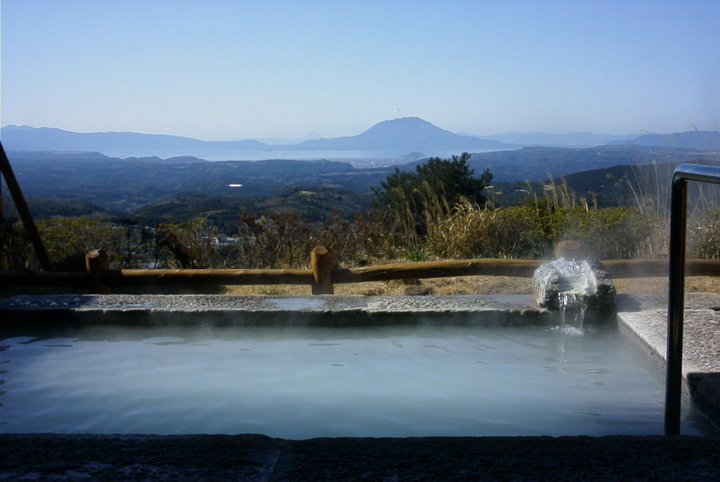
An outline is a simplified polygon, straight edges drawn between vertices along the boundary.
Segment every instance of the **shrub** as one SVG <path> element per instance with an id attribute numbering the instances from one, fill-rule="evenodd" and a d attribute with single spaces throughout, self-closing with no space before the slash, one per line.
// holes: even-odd
<path id="1" fill-rule="evenodd" d="M 208 268 L 213 267 L 213 257 L 214 251 L 211 240 L 217 235 L 217 229 L 208 222 L 207 218 L 197 217 L 179 224 L 164 223 L 158 226 L 156 233 L 156 257 L 160 265 L 175 268 Z"/>
<path id="2" fill-rule="evenodd" d="M 239 233 L 247 250 L 244 266 L 252 268 L 287 268 L 307 265 L 312 242 L 310 227 L 306 220 L 302 219 L 297 211 L 287 211 L 285 212 L 265 212 L 259 213 L 258 217 L 246 212 L 241 215 L 241 219 L 247 228 Z"/>
<path id="3" fill-rule="evenodd" d="M 24 268 L 33 269 L 38 269 L 40 266 L 39 261 L 35 258 L 34 253 L 26 234 L 24 226 L 21 222 L 4 222 L 0 224 L 0 241 L 2 241 L 0 248 L 0 256 L 3 262 L 0 266 L 10 269 L 20 269 Z"/>
<path id="4" fill-rule="evenodd" d="M 583 242 L 591 257 L 602 259 L 622 259 L 652 255 L 658 248 L 654 245 L 659 223 L 653 218 L 642 214 L 635 208 L 589 209 L 582 207 L 550 209 L 537 209 L 528 204 L 492 211 L 464 205 L 457 208 L 454 214 L 444 221 L 432 226 L 427 237 L 428 250 L 434 255 L 446 258 L 468 258 L 479 257 L 522 258 L 539 259 L 552 254 L 552 246 L 562 239 L 576 239 Z"/>
<path id="5" fill-rule="evenodd" d="M 427 238 L 428 249 L 434 255 L 445 258 L 472 258 L 476 257 L 499 258 L 531 258 L 542 257 L 547 249 L 548 241 L 541 218 L 537 214 L 536 210 L 528 206 L 520 206 L 496 210 L 486 210 L 466 204 L 457 207 L 453 215 L 445 220 L 430 227 Z"/>
<path id="6" fill-rule="evenodd" d="M 599 259 L 625 259 L 641 257 L 646 257 L 651 251 L 651 239 L 655 225 L 653 217 L 642 214 L 637 208 L 619 207 L 594 210 L 589 210 L 578 208 L 559 210 L 552 214 L 550 224 L 554 240 L 575 239 L 583 242 L 591 257 Z"/>
<path id="7" fill-rule="evenodd" d="M 720 210 L 707 211 L 689 230 L 690 239 L 689 243 L 690 247 L 690 252 L 692 256 L 710 259 L 720 259 Z"/>
<path id="8" fill-rule="evenodd" d="M 123 233 L 117 229 L 109 222 L 99 218 L 87 216 L 83 217 L 65 217 L 37 220 L 37 227 L 51 263 L 55 269 L 63 271 L 84 271 L 84 255 L 92 249 L 102 248 L 112 252 L 117 252 L 122 243 Z M 114 259 L 110 261 L 118 261 Z"/>

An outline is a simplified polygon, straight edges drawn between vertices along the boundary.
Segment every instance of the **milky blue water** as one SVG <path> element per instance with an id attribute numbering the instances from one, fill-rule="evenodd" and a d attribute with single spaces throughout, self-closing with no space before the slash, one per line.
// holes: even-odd
<path id="1" fill-rule="evenodd" d="M 300 330 L 216 328 L 203 331 L 135 329 L 86 331 L 64 338 L 13 337 L 1 340 L 2 374 L 0 429 L 4 432 L 119 433 L 183 434 L 188 433 L 257 433 L 295 439 L 323 436 L 549 435 L 662 434 L 664 373 L 631 343 L 615 331 L 565 330 L 536 327 L 510 328 L 390 328 L 354 329 L 310 329 Z M 699 433 L 698 418 L 686 401 L 683 434 Z"/>

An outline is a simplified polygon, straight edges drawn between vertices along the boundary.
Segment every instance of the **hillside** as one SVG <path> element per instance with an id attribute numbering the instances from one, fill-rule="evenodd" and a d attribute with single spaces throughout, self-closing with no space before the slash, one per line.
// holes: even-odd
<path id="1" fill-rule="evenodd" d="M 133 217 L 145 224 L 153 224 L 160 221 L 180 222 L 199 216 L 206 217 L 228 234 L 236 233 L 240 215 L 244 210 L 252 213 L 265 212 L 284 212 L 295 211 L 304 219 L 311 223 L 324 221 L 336 216 L 345 219 L 352 219 L 357 213 L 370 209 L 371 195 L 333 188 L 313 188 L 291 187 L 282 189 L 265 196 L 219 196 L 196 194 L 178 195 L 140 208 L 133 213 Z"/>
<path id="2" fill-rule="evenodd" d="M 27 198 L 26 201 L 32 215 L 35 219 L 40 219 L 56 217 L 74 217 L 83 216 L 112 217 L 120 215 L 123 213 L 111 212 L 86 201 L 80 201 L 64 199 L 50 198 Z M 10 197 L 3 199 L 4 203 L 3 208 L 3 219 L 14 222 L 20 218 Z"/>
<path id="3" fill-rule="evenodd" d="M 294 161 L 290 160 L 246 161 L 170 163 L 135 159 L 122 159 L 81 155 L 74 159 L 71 154 L 41 153 L 8 152 L 8 154 L 18 179 L 26 196 L 33 197 L 69 199 L 87 201 L 105 209 L 129 212 L 147 204 L 184 193 L 199 193 L 204 195 L 265 196 L 288 186 L 308 186 L 335 188 L 364 192 L 387 176 L 389 169 L 355 169 L 349 163 L 328 161 Z"/>
<path id="4" fill-rule="evenodd" d="M 301 188 L 311 191 L 318 188 L 338 189 L 366 194 L 393 172 L 393 168 L 356 168 L 347 162 L 327 161 L 297 161 L 287 160 L 210 162 L 194 158 L 158 159 L 119 159 L 90 153 L 22 152 L 8 152 L 9 157 L 26 197 L 67 199 L 88 202 L 107 210 L 130 212 L 143 206 L 188 193 L 210 196 L 263 197 L 286 188 Z M 469 164 L 477 175 L 488 169 L 494 176 L 493 183 L 508 183 L 547 180 L 550 172 L 555 178 L 593 169 L 605 169 L 620 165 L 633 166 L 655 162 L 659 164 L 720 161 L 720 153 L 716 152 L 635 146 L 605 146 L 593 148 L 576 149 L 539 147 L 508 151 L 473 154 Z M 422 160 L 398 167 L 402 170 L 413 170 Z"/>
<path id="5" fill-rule="evenodd" d="M 528 199 L 529 190 L 533 191 L 538 198 L 543 198 L 543 185 L 548 186 L 552 183 L 561 190 L 565 184 L 579 201 L 582 197 L 590 204 L 596 203 L 601 208 L 620 206 L 636 206 L 641 198 L 648 197 L 652 199 L 651 203 L 655 208 L 668 207 L 672 175 L 679 162 L 651 163 L 631 165 L 618 165 L 610 167 L 576 172 L 565 176 L 555 177 L 552 182 L 549 178 L 529 184 L 525 182 L 494 182 L 495 201 L 498 206 L 510 206 Z M 720 186 L 692 183 L 689 187 L 690 191 L 689 199 L 700 200 L 696 197 L 702 189 L 702 202 L 717 203 L 720 198 Z M 700 163 L 707 164 L 720 165 L 720 161 L 704 161 Z"/>

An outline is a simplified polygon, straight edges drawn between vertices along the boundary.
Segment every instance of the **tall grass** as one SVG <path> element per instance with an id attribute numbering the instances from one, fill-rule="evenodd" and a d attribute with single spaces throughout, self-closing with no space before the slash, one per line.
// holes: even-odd
<path id="1" fill-rule="evenodd" d="M 456 205 L 454 212 L 442 221 L 431 226 L 428 231 L 427 244 L 429 252 L 438 257 L 445 258 L 474 258 L 481 257 L 504 258 L 529 258 L 542 257 L 547 250 L 547 242 L 541 220 L 530 206 L 521 206 L 496 210 L 484 209 L 468 203 Z"/>
<path id="2" fill-rule="evenodd" d="M 632 176 L 624 176 L 619 182 L 626 187 L 637 209 L 653 223 L 653 230 L 648 246 L 648 256 L 666 256 L 669 248 L 669 225 L 672 177 L 676 164 L 651 162 L 648 166 L 632 166 Z M 720 205 L 720 186 L 713 184 L 691 182 L 688 187 L 688 241 L 691 246 L 705 246 L 696 253 L 705 258 L 709 248 L 708 244 L 713 237 L 708 235 L 714 228 L 714 218 L 712 214 Z"/>

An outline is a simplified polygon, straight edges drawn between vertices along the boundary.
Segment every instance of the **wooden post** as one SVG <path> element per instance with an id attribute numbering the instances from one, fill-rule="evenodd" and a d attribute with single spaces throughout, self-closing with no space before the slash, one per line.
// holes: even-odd
<path id="1" fill-rule="evenodd" d="M 334 289 L 332 279 L 332 257 L 328 249 L 324 247 L 315 247 L 311 252 L 310 261 L 310 265 L 313 275 L 313 281 L 311 285 L 313 295 L 324 294 L 334 294 Z"/>
<path id="2" fill-rule="evenodd" d="M 104 282 L 104 275 L 109 267 L 109 261 L 107 253 L 104 249 L 95 249 L 86 253 L 85 258 L 86 270 L 90 279 L 90 286 L 89 292 L 96 294 L 110 294 L 110 289 Z"/>

